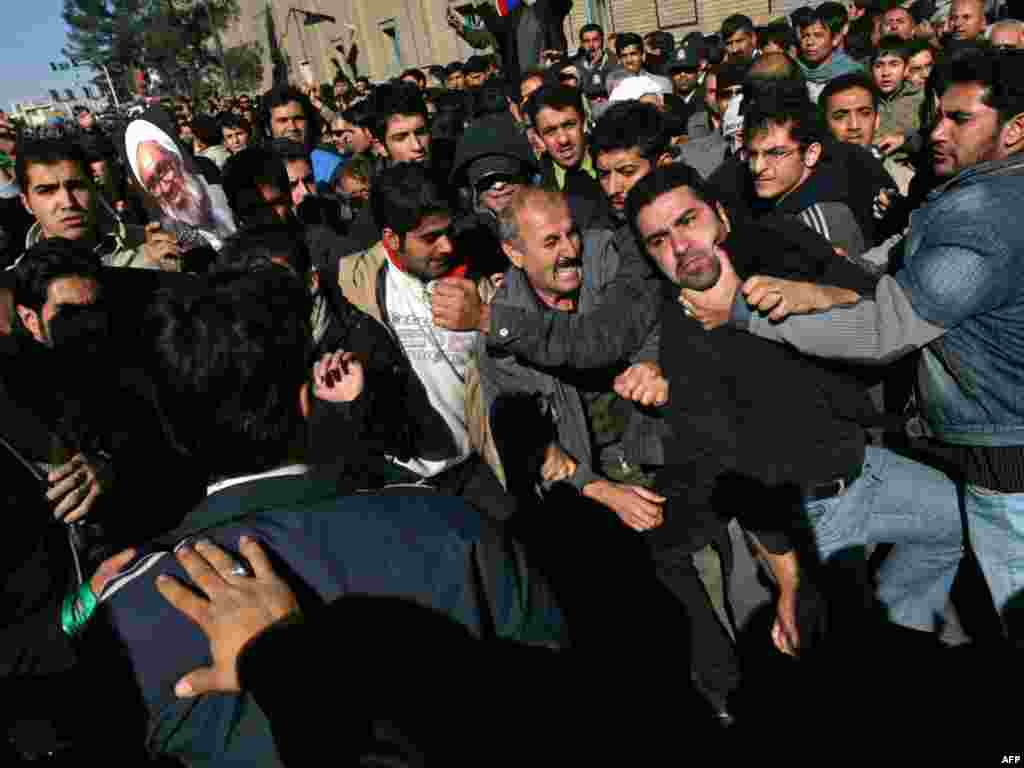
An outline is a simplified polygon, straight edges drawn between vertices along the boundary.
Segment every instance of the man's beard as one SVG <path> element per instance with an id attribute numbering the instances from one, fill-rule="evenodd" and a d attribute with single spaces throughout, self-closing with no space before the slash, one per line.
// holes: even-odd
<path id="1" fill-rule="evenodd" d="M 700 255 L 706 255 L 710 260 L 710 265 L 706 268 L 699 272 L 684 272 L 681 264 L 677 271 L 677 283 L 681 288 L 699 291 L 704 291 L 713 287 L 719 280 L 721 273 L 721 265 L 714 247 L 699 248 Z"/>
<path id="2" fill-rule="evenodd" d="M 204 186 L 196 176 L 188 173 L 183 173 L 183 189 L 176 204 L 161 203 L 161 208 L 165 214 L 171 218 L 192 226 L 200 228 L 209 223 L 210 215 L 210 202 Z"/>

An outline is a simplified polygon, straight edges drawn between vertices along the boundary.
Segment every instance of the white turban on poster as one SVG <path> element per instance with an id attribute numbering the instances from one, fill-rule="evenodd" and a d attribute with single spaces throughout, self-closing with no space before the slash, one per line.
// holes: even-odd
<path id="1" fill-rule="evenodd" d="M 185 157 L 175 141 L 164 131 L 152 122 L 138 119 L 129 124 L 125 134 L 126 156 L 137 182 L 162 213 L 161 226 L 176 235 L 182 248 L 186 250 L 200 246 L 209 246 L 219 250 L 224 240 L 236 231 L 234 219 L 222 189 L 219 185 L 211 185 L 199 174 L 195 172 L 189 159 Z"/>

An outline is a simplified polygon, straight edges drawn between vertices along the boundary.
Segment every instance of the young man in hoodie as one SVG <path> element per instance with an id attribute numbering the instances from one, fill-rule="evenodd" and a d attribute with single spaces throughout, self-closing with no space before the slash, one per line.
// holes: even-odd
<path id="1" fill-rule="evenodd" d="M 746 162 L 757 198 L 771 203 L 771 213 L 798 218 L 852 258 L 858 257 L 865 249 L 864 236 L 851 210 L 844 200 L 847 191 L 836 174 L 819 172 L 818 165 L 824 151 L 825 134 L 813 106 L 806 102 L 763 105 L 756 100 L 746 116 L 744 130 L 744 146 L 740 157 Z"/>
<path id="2" fill-rule="evenodd" d="M 798 29 L 800 41 L 800 67 L 806 80 L 810 98 L 816 103 L 821 91 L 830 80 L 840 75 L 861 70 L 861 66 L 841 49 L 842 28 L 835 28 L 838 19 L 819 8 L 812 13 Z"/>

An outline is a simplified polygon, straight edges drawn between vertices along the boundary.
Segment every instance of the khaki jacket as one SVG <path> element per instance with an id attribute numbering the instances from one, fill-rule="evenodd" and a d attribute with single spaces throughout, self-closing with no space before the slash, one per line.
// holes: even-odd
<path id="1" fill-rule="evenodd" d="M 379 281 L 382 270 L 388 259 L 381 241 L 368 250 L 345 256 L 339 260 L 338 283 L 345 298 L 357 308 L 375 319 L 393 333 L 393 329 L 387 321 L 385 308 L 381 306 L 383 291 Z M 474 356 L 467 366 L 465 384 L 466 423 L 472 448 L 489 464 L 504 487 L 505 477 L 491 433 L 481 388 L 478 359 Z M 478 286 L 483 300 L 490 300 L 484 289 L 491 284 L 485 281 Z"/>

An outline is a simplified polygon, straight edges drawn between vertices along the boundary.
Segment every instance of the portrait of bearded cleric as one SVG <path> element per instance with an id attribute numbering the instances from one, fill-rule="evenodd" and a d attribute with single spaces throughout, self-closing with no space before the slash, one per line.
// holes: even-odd
<path id="1" fill-rule="evenodd" d="M 219 249 L 224 239 L 234 233 L 236 229 L 233 217 L 221 187 L 207 182 L 192 166 L 190 161 L 171 137 L 156 124 L 140 119 L 129 124 L 125 134 L 125 146 L 126 156 L 138 183 L 161 213 L 161 223 L 164 229 L 174 232 L 178 236 L 179 244 L 185 248 L 207 246 Z"/>

